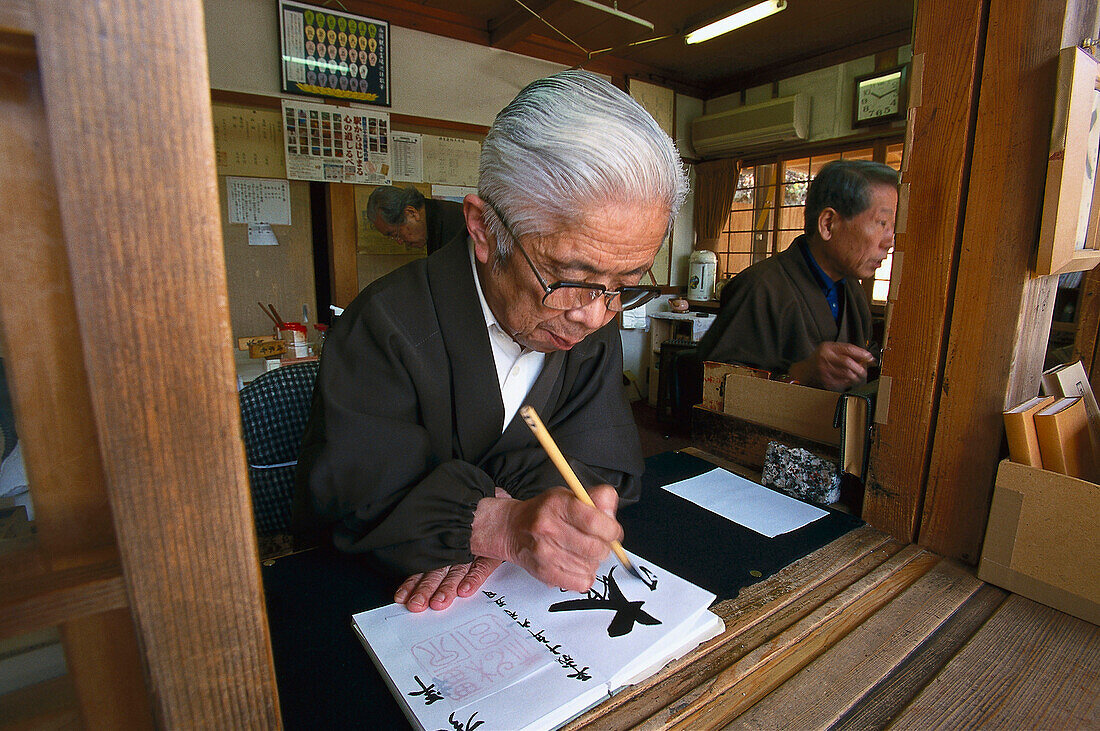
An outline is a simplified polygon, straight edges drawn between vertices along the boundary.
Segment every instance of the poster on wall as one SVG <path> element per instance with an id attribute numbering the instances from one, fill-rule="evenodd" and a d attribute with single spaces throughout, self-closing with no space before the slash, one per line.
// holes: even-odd
<path id="1" fill-rule="evenodd" d="M 391 184 L 391 150 L 389 113 L 288 100 L 282 101 L 287 179 L 378 185 Z"/>
<path id="2" fill-rule="evenodd" d="M 282 81 L 284 92 L 319 97 L 328 97 L 382 106 L 390 106 L 389 63 L 389 24 L 384 21 L 285 0 L 279 0 Z"/>

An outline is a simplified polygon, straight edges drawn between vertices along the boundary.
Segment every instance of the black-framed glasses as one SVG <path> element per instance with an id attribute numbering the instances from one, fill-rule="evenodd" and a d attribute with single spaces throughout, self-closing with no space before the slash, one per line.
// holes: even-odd
<path id="1" fill-rule="evenodd" d="M 548 284 L 522 246 L 504 217 L 492 202 L 486 200 L 531 269 L 544 292 L 542 303 L 546 307 L 557 310 L 571 310 L 586 307 L 603 295 L 606 299 L 605 306 L 609 311 L 620 312 L 638 307 L 652 300 L 660 294 L 659 288 L 641 285 L 620 287 L 616 290 L 610 290 L 602 284 L 568 281 L 558 281 Z"/>

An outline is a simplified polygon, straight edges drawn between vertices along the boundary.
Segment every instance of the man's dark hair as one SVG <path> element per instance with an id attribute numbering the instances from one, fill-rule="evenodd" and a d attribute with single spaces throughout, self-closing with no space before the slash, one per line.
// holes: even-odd
<path id="1" fill-rule="evenodd" d="M 393 186 L 379 186 L 369 195 L 366 212 L 368 219 L 373 221 L 377 215 L 381 214 L 382 220 L 391 225 L 399 225 L 404 222 L 404 214 L 405 208 L 410 206 L 416 209 L 423 208 L 425 197 L 414 187 L 401 188 Z"/>
<path id="2" fill-rule="evenodd" d="M 848 219 L 865 212 L 871 206 L 871 188 L 875 185 L 897 186 L 899 179 L 897 171 L 885 164 L 862 160 L 835 160 L 824 165 L 810 184 L 806 197 L 804 231 L 809 236 L 816 231 L 818 219 L 822 210 L 828 207 L 835 209 L 843 218 Z"/>

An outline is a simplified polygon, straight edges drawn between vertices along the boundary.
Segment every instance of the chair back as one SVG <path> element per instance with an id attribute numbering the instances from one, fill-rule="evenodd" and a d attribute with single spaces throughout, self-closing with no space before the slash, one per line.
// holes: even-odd
<path id="1" fill-rule="evenodd" d="M 318 360 L 305 363 L 283 366 L 259 376 L 240 391 L 243 430 L 256 529 L 260 536 L 287 532 L 289 525 L 293 494 L 294 475 L 303 434 L 310 412 L 313 390 L 318 370 Z"/>

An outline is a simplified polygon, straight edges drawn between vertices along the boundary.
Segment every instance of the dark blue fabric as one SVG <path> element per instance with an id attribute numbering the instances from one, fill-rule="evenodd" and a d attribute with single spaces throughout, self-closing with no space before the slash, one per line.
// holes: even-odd
<path id="1" fill-rule="evenodd" d="M 814 277 L 821 289 L 829 305 L 834 318 L 839 322 L 840 312 L 839 286 L 844 280 L 833 281 L 824 271 L 813 256 L 805 239 L 799 238 L 798 242 L 799 248 L 805 258 Z"/>

